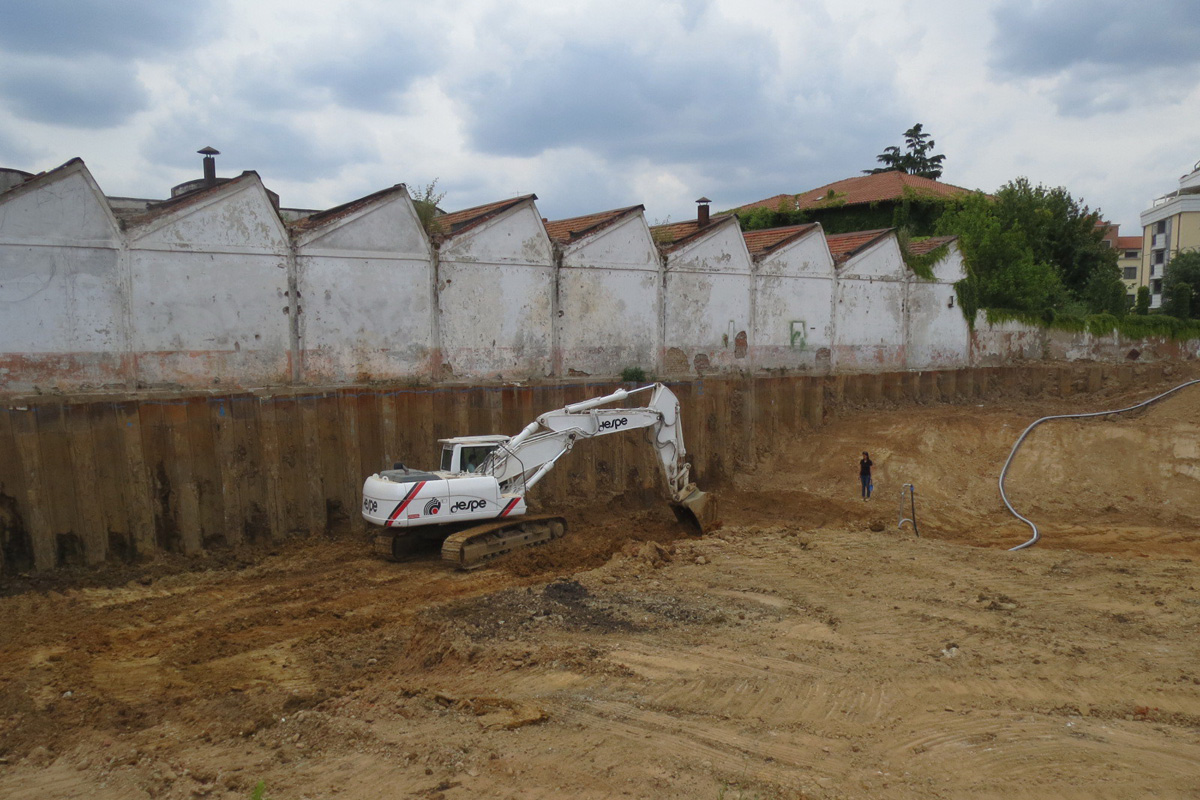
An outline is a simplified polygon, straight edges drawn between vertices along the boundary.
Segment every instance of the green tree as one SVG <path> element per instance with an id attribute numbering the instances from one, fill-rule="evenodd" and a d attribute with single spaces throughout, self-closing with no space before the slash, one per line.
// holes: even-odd
<path id="1" fill-rule="evenodd" d="M 979 307 L 1012 309 L 1039 313 L 1059 302 L 1063 291 L 1057 272 L 1052 265 L 1037 260 L 1023 232 L 1004 224 L 993 200 L 986 195 L 975 193 L 968 196 L 955 208 L 943 215 L 938 224 L 939 233 L 957 235 L 968 271 L 966 291 Z"/>
<path id="2" fill-rule="evenodd" d="M 1165 273 L 1163 289 L 1164 298 L 1169 299 L 1175 297 L 1176 286 L 1185 285 L 1190 289 L 1188 295 L 1190 316 L 1197 316 L 1200 309 L 1195 299 L 1200 297 L 1200 252 L 1193 251 L 1176 254 L 1168 263 Z M 1170 310 L 1172 316 L 1188 316 L 1189 314 L 1180 314 L 1175 310 Z"/>
<path id="3" fill-rule="evenodd" d="M 1063 187 L 1049 188 L 1041 185 L 1035 186 L 1023 177 L 1002 186 L 995 194 L 996 211 L 1005 228 L 1016 228 L 1023 232 L 1036 260 L 1054 265 L 1059 271 L 1064 285 L 1077 300 L 1086 300 L 1089 284 L 1095 284 L 1097 272 L 1109 283 L 1121 281 L 1116 251 L 1104 244 L 1101 216 L 1078 201 Z"/>
<path id="4" fill-rule="evenodd" d="M 1164 289 L 1163 313 L 1181 319 L 1186 319 L 1190 317 L 1192 309 L 1192 287 L 1187 283 L 1176 281 L 1169 290 Z"/>
<path id="5" fill-rule="evenodd" d="M 892 171 L 899 171 L 936 180 L 943 174 L 944 154 L 934 154 L 935 142 L 928 133 L 924 132 L 922 123 L 918 123 L 904 132 L 906 150 L 902 151 L 897 145 L 888 147 L 875 159 L 884 166 L 862 171 L 866 174 L 875 174 Z"/>
<path id="6" fill-rule="evenodd" d="M 1134 311 L 1136 315 L 1145 316 L 1149 314 L 1151 303 L 1151 293 L 1148 286 L 1140 286 L 1137 291 Z"/>
<path id="7" fill-rule="evenodd" d="M 1099 213 L 1075 200 L 1065 188 L 1034 187 L 1025 177 L 1005 184 L 993 196 L 971 195 L 938 221 L 939 233 L 959 235 L 968 266 L 978 284 L 980 306 L 1039 312 L 1049 307 L 1058 311 L 1124 314 L 1125 300 L 1115 250 L 1104 245 Z"/>
<path id="8" fill-rule="evenodd" d="M 1108 313 L 1119 318 L 1125 316 L 1128 310 L 1127 295 L 1124 283 L 1116 276 L 1106 270 L 1096 270 L 1089 278 L 1084 290 L 1082 298 L 1090 311 L 1097 314 Z"/>

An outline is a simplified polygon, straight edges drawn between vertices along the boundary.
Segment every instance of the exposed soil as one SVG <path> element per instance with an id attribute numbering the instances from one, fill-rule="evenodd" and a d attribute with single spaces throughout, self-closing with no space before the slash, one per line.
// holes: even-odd
<path id="1" fill-rule="evenodd" d="M 788 444 L 721 494 L 725 527 L 704 538 L 683 537 L 668 510 L 575 509 L 570 536 L 470 573 L 453 572 L 430 556 L 402 565 L 377 560 L 365 541 L 306 539 L 181 566 L 159 562 L 78 581 L 10 583 L 0 605 L 0 797 L 247 798 L 261 780 L 271 798 L 946 797 L 1200 797 L 1200 387 L 1134 416 L 1048 423 L 1035 432 L 1014 462 L 1008 488 L 1016 508 L 1039 524 L 1044 539 L 1034 548 L 1010 553 L 1030 532 L 1003 509 L 995 486 L 1000 468 L 1019 432 L 1041 415 L 1123 406 L 1137 394 L 1091 402 L 1025 401 L 998 406 L 940 405 L 847 413 Z M 919 533 L 896 527 L 903 483 L 915 484 Z M 860 501 L 856 462 L 865 448 L 876 462 L 875 497 Z"/>

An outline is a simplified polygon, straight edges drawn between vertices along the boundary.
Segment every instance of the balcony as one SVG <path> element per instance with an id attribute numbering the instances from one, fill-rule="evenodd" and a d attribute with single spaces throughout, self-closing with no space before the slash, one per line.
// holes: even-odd
<path id="1" fill-rule="evenodd" d="M 1167 246 L 1167 233 L 1157 233 L 1153 235 L 1151 249 L 1165 249 Z"/>

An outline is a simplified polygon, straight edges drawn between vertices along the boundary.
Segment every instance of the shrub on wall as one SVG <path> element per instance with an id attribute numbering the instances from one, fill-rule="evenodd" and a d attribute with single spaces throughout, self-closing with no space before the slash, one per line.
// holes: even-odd
<path id="1" fill-rule="evenodd" d="M 1084 317 L 1068 314 L 1056 314 L 1048 308 L 1049 315 L 1010 309 L 989 309 L 985 311 L 987 323 L 994 325 L 1012 321 L 1030 326 L 1073 333 L 1087 332 L 1097 336 L 1110 335 L 1114 330 L 1127 339 L 1158 337 L 1176 340 L 1200 339 L 1200 320 L 1188 320 L 1160 314 L 1142 316 L 1136 314 L 1120 317 L 1110 314 L 1101 314 Z"/>

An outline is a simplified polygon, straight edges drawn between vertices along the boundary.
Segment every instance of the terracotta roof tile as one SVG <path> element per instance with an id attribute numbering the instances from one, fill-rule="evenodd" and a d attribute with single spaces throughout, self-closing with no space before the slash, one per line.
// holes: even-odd
<path id="1" fill-rule="evenodd" d="M 696 219 L 674 223 L 652 226 L 651 230 L 654 240 L 661 250 L 666 251 L 677 249 L 689 241 L 714 229 L 720 224 L 735 218 L 730 214 L 712 215 L 708 224 L 701 228 Z"/>
<path id="2" fill-rule="evenodd" d="M 828 204 L 840 206 L 865 204 L 900 199 L 906 190 L 938 197 L 955 197 L 971 193 L 973 190 L 897 171 L 880 173 L 849 178 L 793 195 L 782 194 L 739 207 L 735 211 L 746 211 L 759 208 L 793 210 L 818 208 Z"/>
<path id="3" fill-rule="evenodd" d="M 882 239 L 894 230 L 889 228 L 867 231 L 830 235 L 826 237 L 827 243 L 836 265 L 840 266 L 852 257 Z"/>
<path id="4" fill-rule="evenodd" d="M 569 243 L 613 224 L 629 214 L 644 212 L 644 205 L 637 205 L 593 214 L 552 221 L 543 220 L 548 235 L 551 240 L 561 244 Z"/>
<path id="5" fill-rule="evenodd" d="M 956 240 L 959 237 L 953 236 L 941 236 L 939 237 L 931 237 L 909 242 L 908 247 L 908 252 L 914 255 L 924 255 L 940 247 Z"/>
<path id="6" fill-rule="evenodd" d="M 443 238 L 451 237 L 464 232 L 487 220 L 499 215 L 512 208 L 525 202 L 537 199 L 535 194 L 530 194 L 478 206 L 437 216 L 436 220 L 441 228 Z"/>
<path id="7" fill-rule="evenodd" d="M 392 186 L 346 203 L 326 210 L 320 211 L 290 223 L 288 227 L 297 232 L 313 229 L 332 223 L 374 203 L 383 198 L 406 189 L 405 184 L 397 184 Z"/>
<path id="8" fill-rule="evenodd" d="M 1123 250 L 1141 250 L 1143 246 L 1143 236 L 1122 236 L 1117 238 L 1117 248 Z"/>
<path id="9" fill-rule="evenodd" d="M 819 227 L 815 222 L 801 225 L 790 226 L 744 232 L 743 236 L 751 256 L 763 255 L 783 245 L 800 238 Z"/>

